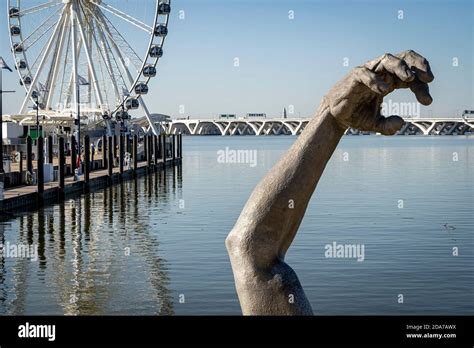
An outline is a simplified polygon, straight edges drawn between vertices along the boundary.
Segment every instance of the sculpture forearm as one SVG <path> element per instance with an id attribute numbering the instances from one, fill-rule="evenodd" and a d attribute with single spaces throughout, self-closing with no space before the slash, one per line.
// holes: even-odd
<path id="1" fill-rule="evenodd" d="M 294 237 L 303 218 L 309 201 L 326 166 L 346 128 L 350 127 L 390 135 L 394 134 L 403 126 L 403 119 L 395 115 L 386 118 L 380 114 L 383 97 L 394 90 L 401 88 L 411 88 L 420 103 L 427 105 L 431 103 L 428 85 L 434 78 L 427 60 L 416 52 L 409 50 L 395 56 L 387 54 L 354 69 L 331 89 L 323 101 L 317 113 L 290 149 L 259 183 L 250 197 L 233 229 L 226 240 L 240 302 L 244 314 L 312 314 L 312 310 L 295 273 L 284 261 L 284 257 Z"/>
<path id="2" fill-rule="evenodd" d="M 275 165 L 256 187 L 226 241 L 231 261 L 240 302 L 244 314 L 257 315 L 279 314 L 296 315 L 312 315 L 312 310 L 301 285 L 295 273 L 284 261 L 285 253 L 293 240 L 306 210 L 308 203 L 326 165 L 344 132 L 344 129 L 329 112 L 329 108 L 323 103 L 318 112 L 282 159 Z"/>
<path id="3" fill-rule="evenodd" d="M 258 184 L 244 208 L 231 234 L 231 238 L 241 239 L 241 243 L 246 243 L 249 250 L 254 249 L 259 256 L 257 262 L 266 263 L 274 257 L 283 258 L 296 233 L 304 215 L 307 205 L 328 161 L 335 149 L 345 130 L 329 112 L 329 108 L 323 102 L 314 118 L 310 121 L 305 129 L 288 151 Z M 268 257 L 262 259 L 262 247 L 268 249 L 264 254 Z M 280 226 L 276 230 L 274 226 Z"/>

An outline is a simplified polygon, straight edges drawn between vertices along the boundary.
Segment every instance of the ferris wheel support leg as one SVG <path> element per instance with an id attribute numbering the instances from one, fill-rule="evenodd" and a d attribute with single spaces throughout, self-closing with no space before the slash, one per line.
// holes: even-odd
<path id="1" fill-rule="evenodd" d="M 38 82 L 38 80 L 44 68 L 46 62 L 49 55 L 52 44 L 56 41 L 55 39 L 59 29 L 61 26 L 64 19 L 65 12 L 63 9 L 59 20 L 50 39 L 49 40 L 44 54 L 41 60 L 37 71 L 28 91 L 27 95 L 26 95 L 20 110 L 20 114 L 25 114 L 27 109 L 28 103 L 31 98 L 32 93 L 34 89 L 34 87 Z"/>
<path id="2" fill-rule="evenodd" d="M 156 126 L 153 122 L 151 116 L 147 107 L 144 101 L 141 96 L 138 99 L 145 113 L 145 115 L 154 134 L 155 135 L 160 135 L 160 133 Z"/>

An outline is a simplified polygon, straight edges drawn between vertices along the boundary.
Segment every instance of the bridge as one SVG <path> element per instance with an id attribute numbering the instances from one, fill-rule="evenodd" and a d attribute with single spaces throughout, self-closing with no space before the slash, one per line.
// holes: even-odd
<path id="1" fill-rule="evenodd" d="M 202 135 L 213 135 L 230 136 L 253 135 L 259 136 L 264 135 L 299 135 L 303 130 L 310 120 L 309 118 L 293 119 L 282 119 L 253 118 L 251 119 L 218 119 L 212 120 L 200 119 L 173 120 L 170 122 L 162 125 L 166 132 L 171 134 Z M 463 135 L 474 134 L 474 118 L 460 117 L 462 118 L 414 118 L 408 119 L 400 130 L 396 135 Z M 372 134 L 369 132 L 364 132 L 351 128 L 346 131 L 346 135 L 353 135 Z"/>

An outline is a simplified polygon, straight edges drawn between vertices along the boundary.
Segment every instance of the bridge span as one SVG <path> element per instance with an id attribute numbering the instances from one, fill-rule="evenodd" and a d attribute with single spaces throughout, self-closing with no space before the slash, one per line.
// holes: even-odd
<path id="1" fill-rule="evenodd" d="M 170 134 L 205 135 L 238 136 L 245 135 L 299 135 L 311 119 L 306 118 L 296 119 L 274 119 L 260 118 L 258 119 L 200 119 L 174 120 L 161 126 Z M 463 135 L 474 134 L 474 118 L 412 118 L 407 120 L 397 135 Z M 345 134 L 352 135 L 371 134 L 368 132 L 362 132 L 358 130 L 350 128 Z"/>

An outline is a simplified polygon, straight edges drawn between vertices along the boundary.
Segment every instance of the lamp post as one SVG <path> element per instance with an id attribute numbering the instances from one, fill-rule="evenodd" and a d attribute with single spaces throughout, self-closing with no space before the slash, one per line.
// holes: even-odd
<path id="1" fill-rule="evenodd" d="M 3 94 L 6 93 L 13 93 L 16 91 L 3 91 L 2 87 L 3 83 L 3 78 L 2 73 L 3 69 L 6 69 L 12 72 L 11 67 L 10 69 L 1 56 L 0 59 L 0 174 L 4 173 L 3 160 Z"/>

